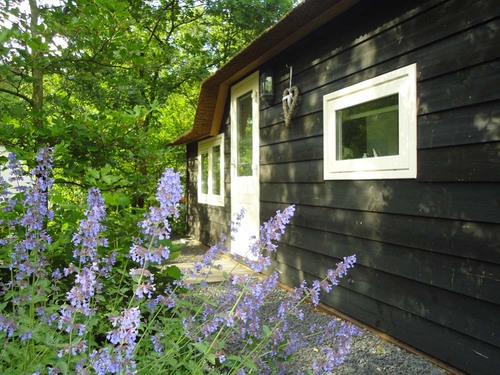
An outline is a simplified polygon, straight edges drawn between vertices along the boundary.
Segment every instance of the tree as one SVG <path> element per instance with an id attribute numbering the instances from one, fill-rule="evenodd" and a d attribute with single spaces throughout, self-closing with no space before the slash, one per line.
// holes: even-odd
<path id="1" fill-rule="evenodd" d="M 169 147 L 170 141 L 187 130 L 193 119 L 200 82 L 292 7 L 292 0 L 113 0 L 65 0 L 52 4 L 30 0 L 26 8 L 26 0 L 0 0 L 0 14 L 6 21 L 0 28 L 0 105 L 2 109 L 0 143 L 26 160 L 34 160 L 33 155 L 42 144 L 55 147 L 56 169 L 56 185 L 68 198 L 84 196 L 77 191 L 97 184 L 109 201 L 142 208 L 166 163 L 180 167 L 184 161 L 182 149 Z"/>

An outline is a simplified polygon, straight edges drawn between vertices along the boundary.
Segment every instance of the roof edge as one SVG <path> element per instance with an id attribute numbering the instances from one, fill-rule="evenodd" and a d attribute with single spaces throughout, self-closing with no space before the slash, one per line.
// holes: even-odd
<path id="1" fill-rule="evenodd" d="M 239 80 L 265 63 L 305 36 L 341 14 L 361 0 L 306 0 L 299 4 L 274 25 L 267 30 L 213 74 L 202 82 L 193 128 L 172 142 L 173 145 L 180 145 L 200 140 L 207 137 L 217 135 L 220 129 L 228 92 L 231 84 Z"/>

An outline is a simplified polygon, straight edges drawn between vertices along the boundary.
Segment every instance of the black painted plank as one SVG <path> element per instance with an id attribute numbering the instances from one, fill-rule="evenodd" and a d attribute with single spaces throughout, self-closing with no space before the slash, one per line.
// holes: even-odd
<path id="1" fill-rule="evenodd" d="M 469 39 L 473 37 L 475 26 L 481 27 L 482 23 L 489 22 L 500 15 L 500 6 L 497 2 L 488 0 L 482 1 L 471 0 L 467 1 L 454 0 L 445 2 L 436 7 L 429 8 L 399 23 L 392 23 L 388 28 L 380 30 L 375 29 L 382 24 L 378 23 L 372 26 L 376 31 L 372 30 L 366 31 L 374 36 L 368 38 L 358 34 L 359 25 L 354 25 L 350 28 L 342 28 L 342 35 L 350 37 L 346 46 L 339 45 L 337 38 L 329 38 L 323 33 L 321 41 L 330 47 L 323 59 L 316 57 L 317 52 L 308 45 L 303 46 L 302 52 L 298 55 L 295 50 L 287 63 L 289 66 L 293 60 L 299 60 L 293 73 L 297 83 L 303 92 L 307 92 L 321 86 L 351 75 L 360 75 L 360 72 L 399 56 L 403 59 L 413 51 L 426 48 L 434 43 L 444 39 L 453 38 L 459 33 L 464 32 L 470 34 Z M 443 54 L 442 59 L 453 59 L 453 55 L 469 51 L 460 50 L 462 46 L 458 45 L 459 50 L 454 50 L 452 56 Z M 335 23 L 325 27 L 334 35 L 339 32 Z M 277 92 L 288 86 L 288 82 L 284 80 L 278 87 Z M 455 59 L 451 65 L 456 70 L 462 59 Z M 314 58 L 309 57 L 309 63 L 301 64 L 300 61 L 312 54 Z M 464 61 L 464 67 L 469 66 L 471 58 Z M 381 14 L 373 18 L 380 20 Z M 444 42 L 452 46 L 454 43 Z M 432 51 L 439 54 L 439 50 Z M 303 52 L 309 50 L 309 54 Z M 493 34 L 492 38 L 498 37 Z M 451 68 L 446 68 L 445 72 Z"/>
<path id="2" fill-rule="evenodd" d="M 219 206 L 215 206 L 207 204 L 200 204 L 192 202 L 190 209 L 190 215 L 194 217 L 199 221 L 203 223 L 208 222 L 214 222 L 222 225 L 226 225 L 229 220 L 230 215 L 228 211 L 223 207 Z"/>
<path id="3" fill-rule="evenodd" d="M 392 276 L 395 280 L 393 288 L 401 288 L 401 283 L 395 279 L 401 278 L 412 285 L 406 289 L 420 290 L 426 293 L 428 289 L 433 290 L 437 288 L 435 293 L 449 295 L 454 295 L 457 300 L 466 300 L 472 298 L 472 301 L 480 300 L 488 303 L 484 305 L 486 309 L 495 305 L 500 309 L 500 278 L 500 265 L 470 260 L 462 258 L 401 247 L 323 232 L 313 231 L 303 228 L 294 227 L 279 245 L 276 260 L 287 265 L 321 277 L 325 274 L 327 268 L 331 268 L 343 257 L 355 253 L 357 257 L 357 264 L 383 273 L 390 282 Z M 493 344 L 500 345 L 500 341 L 492 341 L 500 338 L 486 338 Z M 474 312 L 467 305 L 462 312 L 469 314 Z M 305 236 L 309 237 L 307 241 L 300 241 Z"/>
<path id="4" fill-rule="evenodd" d="M 433 41 L 432 43 L 419 49 L 411 56 L 418 64 L 418 79 L 423 80 L 460 70 L 488 61 L 490 61 L 500 58 L 500 34 L 498 31 L 500 27 L 500 9 L 495 13 L 483 14 L 486 16 L 491 16 L 498 17 L 474 26 L 469 24 L 465 24 L 463 19 L 455 18 L 455 21 L 462 22 L 465 26 L 458 33 L 442 39 Z M 455 17 L 454 13 L 449 16 Z"/>
<path id="5" fill-rule="evenodd" d="M 500 9 L 490 1 L 476 1 L 468 7 L 460 2 L 453 1 L 403 23 L 334 56 L 310 69 L 302 71 L 294 70 L 294 80 L 301 92 L 300 104 L 296 113 L 297 117 L 320 110 L 322 96 L 328 93 L 416 61 L 418 65 L 419 78 L 424 80 L 458 70 L 467 70 L 471 66 L 500 57 L 500 35 L 497 31 L 499 20 L 492 18 L 500 16 Z M 281 110 L 279 93 L 275 105 L 267 110 L 264 118 L 266 123 L 280 122 Z M 277 86 L 278 93 L 288 86 L 289 82 L 285 81 Z M 426 113 L 427 103 L 423 104 L 421 113 Z M 464 80 L 463 74 L 459 79 Z"/>
<path id="6" fill-rule="evenodd" d="M 341 180 L 315 184 L 311 183 L 294 184 L 290 183 L 261 183 L 261 200 L 269 202 L 281 202 L 312 206 L 316 206 L 418 216 L 469 221 L 487 222 L 500 224 L 500 186 L 494 183 L 424 183 L 413 180 L 371 180 L 353 181 Z"/>
<path id="7" fill-rule="evenodd" d="M 214 223 L 204 223 L 196 222 L 190 228 L 189 234 L 193 236 L 198 239 L 202 243 L 210 246 L 219 242 L 221 233 L 227 233 L 228 229 L 227 227 Z"/>
<path id="8" fill-rule="evenodd" d="M 267 127 L 261 128 L 260 135 L 261 136 L 260 143 L 261 146 L 288 141 L 311 137 L 318 136 L 323 134 L 323 128 L 322 111 L 298 118 L 294 118 L 293 124 L 289 126 L 285 126 L 283 122 L 269 126 L 265 126 L 270 123 L 264 115 L 268 112 L 264 111 L 261 114 L 261 119 L 260 124 Z"/>
<path id="9" fill-rule="evenodd" d="M 418 116 L 441 111 L 484 103 L 490 101 L 500 101 L 500 90 L 497 89 L 500 84 L 500 60 L 494 60 L 437 76 L 438 77 L 418 81 Z M 311 91 L 307 92 L 303 91 L 299 94 L 299 103 L 293 116 L 290 127 L 294 125 L 302 116 L 315 113 L 322 113 L 323 107 L 323 96 L 335 91 L 406 65 L 415 62 L 420 70 L 419 62 L 413 58 L 407 61 L 398 58 L 362 71 L 330 84 L 316 87 Z M 262 116 L 266 125 L 282 122 L 282 109 L 280 104 L 266 109 Z M 299 90 L 303 90 L 300 81 L 298 81 Z M 435 56 L 436 60 L 441 57 Z"/>
<path id="10" fill-rule="evenodd" d="M 296 268 L 301 268 L 301 258 L 323 256 L 341 259 L 346 255 L 357 254 L 357 263 L 361 265 L 418 282 L 424 284 L 431 285 L 460 294 L 496 304 L 500 306 L 500 265 L 453 256 L 379 242 L 296 226 L 290 226 L 282 240 L 278 252 L 277 259 Z M 308 255 L 297 256 L 297 250 L 292 249 L 299 249 Z M 329 264 L 336 264 L 331 260 Z"/>
<path id="11" fill-rule="evenodd" d="M 260 168 L 260 182 L 323 182 L 323 161 L 301 161 L 298 162 L 278 164 L 262 165 Z"/>
<path id="12" fill-rule="evenodd" d="M 500 60 L 488 62 L 431 79 L 419 82 L 418 86 L 419 98 L 418 112 L 420 115 L 444 110 L 452 108 L 461 107 L 500 99 Z"/>
<path id="13" fill-rule="evenodd" d="M 366 212 L 354 210 L 335 209 L 316 206 L 304 206 L 298 205 L 292 221 L 293 225 L 375 241 L 412 248 L 459 256 L 467 258 L 500 264 L 500 240 L 498 224 L 479 223 L 433 218 Z M 277 209 L 283 209 L 287 205 L 274 203 L 261 202 L 261 218 L 267 218 L 273 215 Z"/>
<path id="14" fill-rule="evenodd" d="M 373 299 L 368 296 L 357 293 L 344 287 L 336 287 L 333 292 L 323 298 L 323 302 L 356 319 L 415 347 L 447 363 L 452 363 L 456 367 L 473 374 L 495 374 L 500 365 L 500 350 L 496 347 L 450 329 Z M 310 275 L 280 263 L 275 263 L 279 271 L 280 281 L 290 285 L 298 285 L 302 279 L 314 280 Z M 344 280 L 340 285 L 346 285 Z M 354 279 L 352 283 L 357 283 Z"/>
<path id="15" fill-rule="evenodd" d="M 418 120 L 418 133 L 417 140 L 419 149 L 449 146 L 497 141 L 500 141 L 500 101 L 493 101 L 486 103 L 443 111 L 438 112 L 427 115 L 420 116 Z"/>
<path id="16" fill-rule="evenodd" d="M 467 145 L 419 150 L 418 154 L 417 171 L 417 179 L 420 181 L 427 181 L 438 182 L 442 181 L 471 182 L 500 182 L 500 142 L 490 142 L 490 143 Z"/>
<path id="17" fill-rule="evenodd" d="M 273 145 L 263 146 L 260 149 L 260 162 L 261 166 L 267 164 L 273 164 L 294 162 L 301 161 L 320 160 L 322 164 L 323 156 L 323 137 L 310 137 L 291 141 L 278 143 Z"/>

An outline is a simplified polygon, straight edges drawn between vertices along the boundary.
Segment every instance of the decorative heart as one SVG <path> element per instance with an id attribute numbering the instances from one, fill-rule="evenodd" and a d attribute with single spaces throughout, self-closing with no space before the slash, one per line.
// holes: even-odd
<path id="1" fill-rule="evenodd" d="M 285 125 L 288 126 L 294 111 L 298 103 L 299 90 L 297 86 L 293 86 L 285 89 L 283 93 L 283 97 L 282 101 L 285 123 Z"/>

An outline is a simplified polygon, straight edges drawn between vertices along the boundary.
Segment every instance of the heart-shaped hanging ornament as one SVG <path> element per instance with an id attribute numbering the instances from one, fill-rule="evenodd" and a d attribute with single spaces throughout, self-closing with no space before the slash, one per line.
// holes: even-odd
<path id="1" fill-rule="evenodd" d="M 285 125 L 288 126 L 292 117 L 294 111 L 298 103 L 299 90 L 297 86 L 293 86 L 285 89 L 283 93 L 283 97 L 282 102 L 284 115 Z"/>

